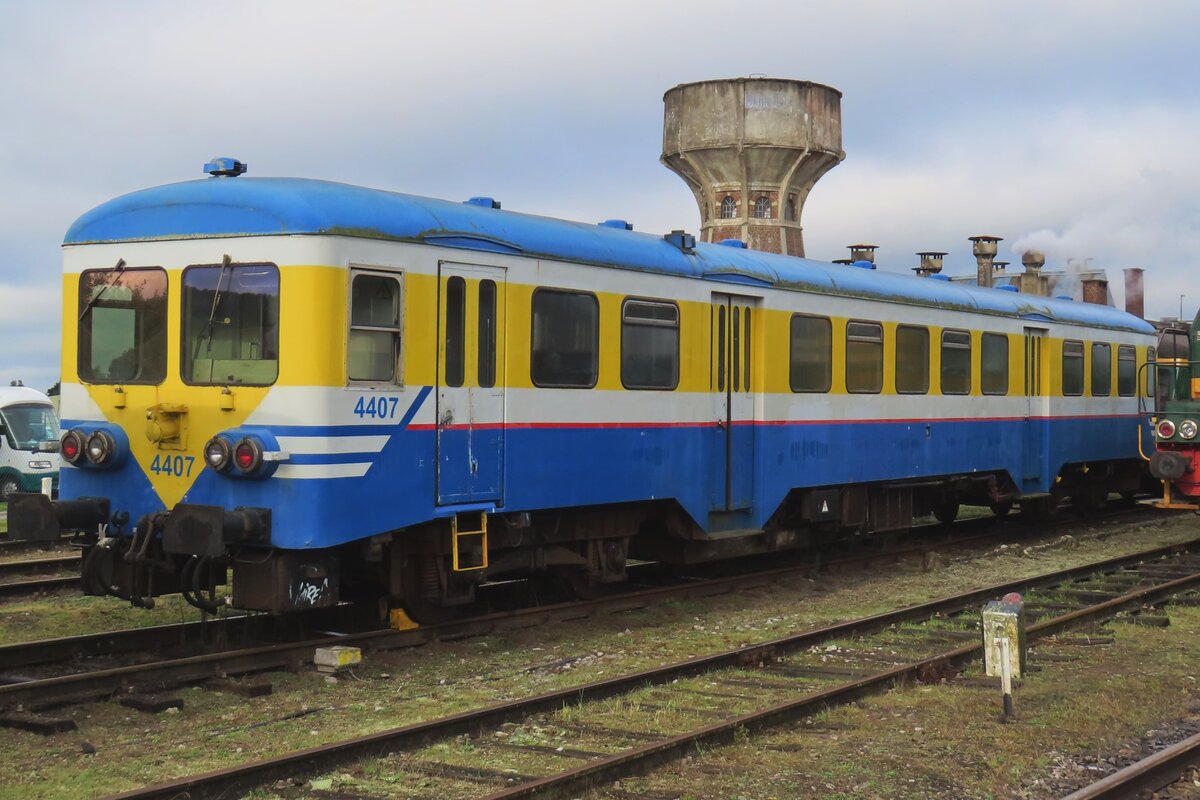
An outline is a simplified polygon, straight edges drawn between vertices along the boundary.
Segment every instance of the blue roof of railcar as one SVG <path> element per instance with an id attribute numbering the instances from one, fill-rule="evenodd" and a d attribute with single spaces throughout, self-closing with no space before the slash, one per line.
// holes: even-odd
<path id="1" fill-rule="evenodd" d="M 966 309 L 1031 319 L 1081 324 L 1152 333 L 1152 325 L 1115 308 L 961 285 L 719 245 L 697 243 L 693 254 L 686 254 L 661 236 L 349 185 L 311 179 L 224 177 L 196 180 L 137 191 L 108 201 L 80 217 L 67 232 L 64 245 L 231 236 L 316 234 L 377 238 L 556 259 L 701 278 L 799 289 L 825 293 Z"/>

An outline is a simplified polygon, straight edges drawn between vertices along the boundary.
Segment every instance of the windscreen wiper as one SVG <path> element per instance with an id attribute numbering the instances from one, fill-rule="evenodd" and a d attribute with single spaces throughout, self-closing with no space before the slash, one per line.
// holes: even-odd
<path id="1" fill-rule="evenodd" d="M 192 357 L 193 363 L 198 356 L 202 344 L 207 340 L 210 353 L 212 344 L 211 338 L 215 322 L 215 317 L 221 296 L 221 287 L 225 274 L 231 263 L 231 258 L 227 253 L 223 257 L 209 317 L 203 333 L 196 341 Z"/>
<path id="2" fill-rule="evenodd" d="M 81 322 L 94 305 L 106 291 L 114 285 L 120 277 L 125 267 L 126 263 L 123 259 L 118 259 L 107 280 L 92 297 L 81 312 L 78 319 Z"/>

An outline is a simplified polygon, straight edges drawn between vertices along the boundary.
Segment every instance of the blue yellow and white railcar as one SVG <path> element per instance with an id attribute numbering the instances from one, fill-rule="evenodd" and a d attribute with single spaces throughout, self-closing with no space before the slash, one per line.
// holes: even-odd
<path id="1" fill-rule="evenodd" d="M 239 177 L 240 163 L 216 161 L 210 178 L 138 191 L 101 205 L 77 220 L 65 240 L 61 500 L 27 496 L 14 503 L 10 523 L 47 536 L 67 527 L 103 534 L 89 557 L 84 586 L 146 602 L 155 594 L 178 590 L 203 607 L 232 564 L 232 605 L 278 611 L 371 596 L 414 609 L 468 602 L 484 578 L 559 569 L 583 584 L 620 580 L 629 556 L 688 561 L 793 547 L 842 532 L 904 530 L 919 513 L 952 514 L 960 501 L 1006 506 L 1135 489 L 1141 479 L 1136 441 L 1138 372 L 1154 343 L 1151 326 L 1121 311 L 695 242 L 687 234 L 647 235 L 614 220 L 592 225 L 507 212 L 485 197 L 454 203 L 320 181 Z"/>

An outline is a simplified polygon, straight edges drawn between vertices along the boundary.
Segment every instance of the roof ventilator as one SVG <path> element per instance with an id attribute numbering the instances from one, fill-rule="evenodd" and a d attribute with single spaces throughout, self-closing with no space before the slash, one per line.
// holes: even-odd
<path id="1" fill-rule="evenodd" d="M 676 247 L 686 254 L 694 254 L 696 242 L 695 236 L 682 230 L 675 230 L 663 236 L 664 240 Z"/>
<path id="2" fill-rule="evenodd" d="M 723 246 L 736 248 L 739 249 L 747 249 L 747 245 L 743 240 L 734 238 L 728 238 L 720 241 L 719 244 Z"/>
<path id="3" fill-rule="evenodd" d="M 467 199 L 464 204 L 494 209 L 501 209 L 501 203 L 493 198 L 484 196 L 478 196 Z"/>
<path id="4" fill-rule="evenodd" d="M 209 162 L 204 165 L 204 171 L 213 177 L 236 177 L 248 171 L 245 163 L 233 158 L 225 157 L 214 157 Z"/>
<path id="5" fill-rule="evenodd" d="M 633 229 L 633 225 L 625 220 L 621 219 L 609 219 L 598 223 L 598 226 L 612 228 L 621 230 L 632 231 Z"/>
<path id="6" fill-rule="evenodd" d="M 1017 286 L 1009 284 L 1005 284 L 997 287 L 996 288 L 1002 291 L 1006 291 L 1016 293 L 1020 292 Z"/>

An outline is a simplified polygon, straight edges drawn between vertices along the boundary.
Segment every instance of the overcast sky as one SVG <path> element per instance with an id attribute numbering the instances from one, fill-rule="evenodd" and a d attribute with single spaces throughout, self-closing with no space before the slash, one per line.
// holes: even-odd
<path id="1" fill-rule="evenodd" d="M 915 250 L 948 249 L 947 273 L 974 273 L 968 235 L 1002 235 L 1001 257 L 1016 262 L 1029 245 L 1046 250 L 1049 269 L 1079 258 L 1107 271 L 1118 305 L 1123 302 L 1122 266 L 1145 266 L 1149 317 L 1176 316 L 1182 292 L 1188 318 L 1200 303 L 1200 287 L 1186 288 L 1200 250 L 1200 75 L 1194 48 L 1200 5 L 1190 0 L 1132 3 L 1080 1 L 733 2 L 627 2 L 301 2 L 109 3 L 0 0 L 0 153 L 0 385 L 16 377 L 42 390 L 59 379 L 60 240 L 75 218 L 103 201 L 139 188 L 197 178 L 208 157 L 227 154 L 249 163 L 251 175 L 316 177 L 450 199 L 491 194 L 508 209 L 592 221 L 621 216 L 643 231 L 698 230 L 699 212 L 684 182 L 660 164 L 663 92 L 681 82 L 758 74 L 823 82 L 842 90 L 845 161 L 820 180 L 802 218 L 809 257 L 839 259 L 850 241 L 878 242 L 880 268 L 904 273 L 916 264 Z"/>

